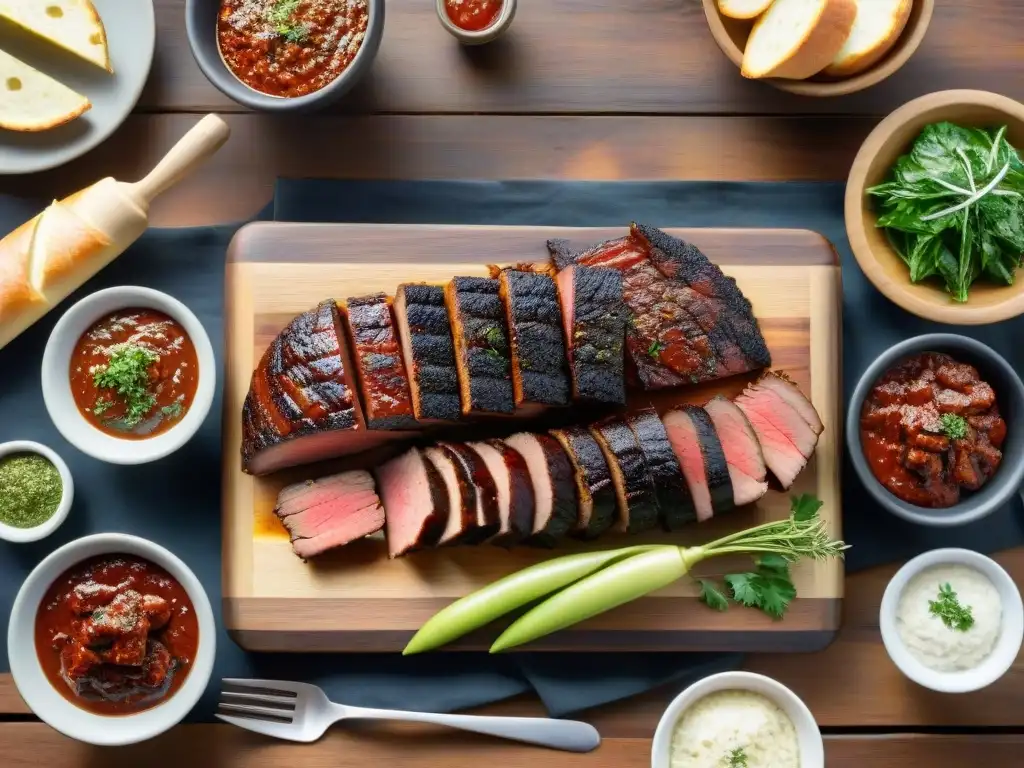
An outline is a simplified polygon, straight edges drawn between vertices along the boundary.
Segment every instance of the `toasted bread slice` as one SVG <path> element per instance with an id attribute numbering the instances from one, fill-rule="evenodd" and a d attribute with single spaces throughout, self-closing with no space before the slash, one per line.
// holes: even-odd
<path id="1" fill-rule="evenodd" d="M 0 128 L 23 132 L 35 132 L 47 130 L 75 119 L 91 107 L 90 100 L 10 55 L 0 50 Z"/>
<path id="2" fill-rule="evenodd" d="M 113 72 L 103 23 L 91 0 L 0 0 L 0 16 L 34 34 L 108 71 Z"/>
<path id="3" fill-rule="evenodd" d="M 718 0 L 718 8 L 722 15 L 733 19 L 748 20 L 756 18 L 766 11 L 774 0 Z"/>
<path id="4" fill-rule="evenodd" d="M 866 70 L 879 61 L 898 41 L 908 21 L 913 0 L 856 0 L 858 9 L 852 31 L 832 63 L 823 71 L 830 76 L 849 76 Z"/>
<path id="5" fill-rule="evenodd" d="M 755 23 L 746 46 L 741 71 L 747 78 L 772 78 L 805 79 L 820 72 L 831 63 L 848 38 L 857 12 L 856 0 L 776 0 Z"/>

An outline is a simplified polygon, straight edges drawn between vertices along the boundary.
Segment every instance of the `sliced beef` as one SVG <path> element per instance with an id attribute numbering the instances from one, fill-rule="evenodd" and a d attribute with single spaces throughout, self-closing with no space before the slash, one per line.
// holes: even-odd
<path id="1" fill-rule="evenodd" d="M 577 526 L 579 508 L 573 466 L 558 441 L 548 435 L 519 433 L 503 441 L 523 457 L 528 468 L 533 487 L 535 503 L 533 529 L 529 542 L 540 546 L 551 546 Z"/>
<path id="2" fill-rule="evenodd" d="M 647 408 L 628 418 L 627 422 L 638 442 L 649 474 L 653 481 L 656 499 L 660 510 L 662 524 L 669 532 L 697 520 L 697 512 L 687 484 L 661 418 L 653 408 Z"/>
<path id="3" fill-rule="evenodd" d="M 711 518 L 714 514 L 728 511 L 734 507 L 734 496 L 724 451 L 707 412 L 697 406 L 684 406 L 665 414 L 662 420 L 689 487 L 697 512 L 698 520 L 703 521 Z"/>
<path id="4" fill-rule="evenodd" d="M 409 380 L 401 352 L 393 314 L 391 297 L 380 293 L 367 296 L 347 299 L 344 313 L 347 320 L 350 346 L 359 382 L 367 426 L 371 429 L 407 429 L 416 427 Z"/>
<path id="5" fill-rule="evenodd" d="M 448 501 L 448 516 L 445 528 L 438 541 L 438 545 L 456 544 L 476 538 L 475 532 L 478 526 L 477 499 L 475 490 L 472 486 L 472 480 L 465 467 L 456 454 L 443 447 L 435 446 L 423 449 L 424 457 L 434 466 L 443 481 Z"/>
<path id="6" fill-rule="evenodd" d="M 794 382 L 782 371 L 768 371 L 757 382 L 757 386 L 769 389 L 777 394 L 798 412 L 811 428 L 816 436 L 820 436 L 824 430 L 824 426 L 814 406 Z"/>
<path id="7" fill-rule="evenodd" d="M 468 443 L 468 448 L 476 452 L 487 466 L 496 486 L 500 527 L 496 536 L 491 539 L 491 543 L 501 546 L 513 546 L 533 534 L 534 492 L 525 459 L 516 451 L 500 440 Z"/>
<path id="8" fill-rule="evenodd" d="M 316 308 L 297 316 L 272 342 L 254 372 L 242 412 L 243 435 L 241 448 L 243 470 L 252 474 L 261 475 L 283 468 L 356 453 L 375 447 L 400 436 L 396 433 L 369 431 L 355 390 L 353 368 L 341 329 L 339 313 L 334 301 L 324 301 Z"/>
<path id="9" fill-rule="evenodd" d="M 763 497 L 769 488 L 766 480 L 767 470 L 761 446 L 749 421 L 739 407 L 723 396 L 716 396 L 704 406 L 714 425 L 724 451 L 734 495 L 735 504 L 739 506 L 751 503 Z"/>
<path id="10" fill-rule="evenodd" d="M 562 326 L 562 315 L 554 280 L 549 274 L 509 269 L 499 272 L 499 292 L 505 307 L 511 354 L 511 373 L 516 406 L 563 406 L 569 404 L 570 388 Z"/>
<path id="11" fill-rule="evenodd" d="M 460 543 L 474 544 L 489 540 L 499 532 L 501 525 L 497 486 L 485 462 L 479 453 L 460 443 L 439 443 L 438 447 L 449 453 L 462 468 L 464 477 L 469 479 L 468 490 L 475 513 L 476 526 L 461 538 Z"/>
<path id="12" fill-rule="evenodd" d="M 511 414 L 515 411 L 508 332 L 504 308 L 499 295 L 499 281 L 495 279 L 468 277 L 456 277 L 445 288 L 446 305 L 452 324 L 455 354 L 461 394 L 462 414 Z"/>
<path id="13" fill-rule="evenodd" d="M 626 422 L 621 419 L 614 418 L 592 425 L 591 432 L 601 447 L 611 473 L 617 496 L 618 518 L 613 528 L 621 532 L 636 533 L 657 527 L 659 517 L 659 511 L 653 482 L 644 460 L 643 453 L 635 435 Z"/>
<path id="14" fill-rule="evenodd" d="M 422 421 L 457 421 L 461 415 L 461 401 L 450 322 L 445 304 L 444 289 L 440 286 L 421 284 L 401 284 L 397 290 L 394 307 L 405 364 L 408 372 L 415 419 Z"/>
<path id="15" fill-rule="evenodd" d="M 289 533 L 294 551 L 299 557 L 306 559 L 380 531 L 385 525 L 384 510 L 376 492 L 373 478 L 366 471 L 351 471 L 315 480 L 311 480 L 286 487 L 279 496 L 275 512 Z"/>
<path id="16" fill-rule="evenodd" d="M 622 405 L 627 401 L 624 370 L 627 313 L 623 298 L 622 276 L 617 270 L 570 265 L 560 272 L 557 279 L 574 397 L 579 400 Z"/>
<path id="17" fill-rule="evenodd" d="M 695 247 L 652 227 L 633 224 L 627 237 L 609 241 L 577 253 L 569 253 L 563 245 L 548 243 L 556 262 L 613 268 L 621 272 L 624 285 L 624 298 L 631 315 L 626 338 L 627 349 L 644 389 L 657 389 L 717 379 L 770 365 L 770 356 L 750 305 L 732 279 L 728 278 Z"/>
<path id="18" fill-rule="evenodd" d="M 774 388 L 757 383 L 746 388 L 742 394 L 735 399 L 735 403 L 745 414 L 754 430 L 761 445 L 767 466 L 785 489 L 791 487 L 797 476 L 802 471 L 817 445 L 818 435 L 800 412 Z"/>
<path id="19" fill-rule="evenodd" d="M 390 557 L 395 558 L 414 550 L 438 545 L 447 528 L 450 500 L 447 486 L 439 471 L 419 450 L 415 448 L 375 469 L 379 490 L 386 517 L 386 532 Z"/>
<path id="20" fill-rule="evenodd" d="M 551 430 L 550 435 L 558 440 L 573 466 L 579 503 L 578 518 L 573 534 L 583 538 L 594 538 L 609 529 L 614 524 L 617 507 L 617 498 L 609 467 L 600 446 L 589 430 L 583 427 L 572 427 L 565 429 Z"/>

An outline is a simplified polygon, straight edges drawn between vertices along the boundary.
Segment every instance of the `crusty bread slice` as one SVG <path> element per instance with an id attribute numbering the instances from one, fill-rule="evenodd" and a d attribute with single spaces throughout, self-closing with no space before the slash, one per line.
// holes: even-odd
<path id="1" fill-rule="evenodd" d="M 90 100 L 0 49 L 0 128 L 23 132 L 34 132 L 43 131 L 68 122 L 78 117 L 91 107 Z"/>
<path id="2" fill-rule="evenodd" d="M 851 33 L 833 61 L 823 72 L 832 76 L 849 76 L 866 70 L 879 61 L 898 41 L 907 23 L 912 6 L 912 0 L 857 0 L 857 14 Z"/>
<path id="3" fill-rule="evenodd" d="M 805 79 L 820 72 L 831 63 L 849 36 L 857 11 L 856 0 L 776 0 L 756 22 L 749 36 L 740 72 L 747 78 L 772 78 Z"/>
<path id="4" fill-rule="evenodd" d="M 32 272 L 30 276 L 33 288 L 44 296 L 50 306 L 56 304 L 81 284 L 83 274 L 94 274 L 110 260 L 108 250 L 112 243 L 106 235 L 94 229 L 63 203 L 55 201 L 41 214 L 32 239 L 30 260 Z"/>
<path id="5" fill-rule="evenodd" d="M 112 68 L 104 25 L 91 0 L 0 0 L 0 16 L 36 35 L 42 37 L 80 57 L 110 72 Z M 138 0 L 122 0 L 126 2 L 135 2 Z"/>
<path id="6" fill-rule="evenodd" d="M 754 19 L 766 11 L 768 7 L 772 4 L 773 0 L 718 0 L 718 8 L 722 15 L 730 18 L 744 20 Z"/>

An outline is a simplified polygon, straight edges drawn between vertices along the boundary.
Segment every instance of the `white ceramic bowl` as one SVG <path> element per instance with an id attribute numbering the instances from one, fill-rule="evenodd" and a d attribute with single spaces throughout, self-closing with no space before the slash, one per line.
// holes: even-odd
<path id="1" fill-rule="evenodd" d="M 707 677 L 695 683 L 686 689 L 670 703 L 659 723 L 653 741 L 651 761 L 652 768 L 670 768 L 670 753 L 673 730 L 685 711 L 699 700 L 712 693 L 727 690 L 743 690 L 758 693 L 773 701 L 791 720 L 795 728 L 799 746 L 801 768 L 824 768 L 824 752 L 823 741 L 815 719 L 806 705 L 788 688 L 769 677 L 749 672 L 725 672 Z"/>
<path id="2" fill-rule="evenodd" d="M 453 23 L 448 16 L 445 0 L 436 0 L 435 5 L 438 18 L 443 27 L 463 45 L 481 45 L 492 41 L 504 34 L 510 26 L 515 16 L 517 8 L 517 0 L 503 0 L 503 4 L 494 23 L 484 29 L 475 31 L 465 30 Z"/>
<path id="3" fill-rule="evenodd" d="M 84 453 L 106 462 L 126 465 L 147 463 L 166 457 L 180 448 L 192 438 L 209 413 L 213 400 L 216 381 L 216 364 L 209 336 L 196 316 L 181 302 L 162 292 L 142 287 L 125 286 L 106 289 L 89 295 L 71 307 L 55 325 L 45 348 L 42 366 L 42 388 L 45 405 L 56 427 L 69 442 Z M 80 413 L 73 397 L 69 378 L 71 356 L 80 337 L 96 321 L 113 312 L 132 307 L 156 309 L 170 316 L 181 325 L 195 346 L 200 370 L 197 391 L 191 407 L 178 423 L 166 432 L 144 440 L 125 440 L 107 434 L 94 427 Z"/>
<path id="4" fill-rule="evenodd" d="M 34 453 L 42 456 L 51 462 L 57 469 L 62 481 L 62 496 L 56 512 L 45 522 L 33 528 L 18 528 L 0 523 L 0 539 L 15 543 L 26 543 L 41 540 L 56 531 L 68 516 L 72 505 L 74 494 L 73 478 L 65 462 L 51 449 L 39 443 L 28 441 L 14 441 L 0 444 L 0 458 L 16 453 Z"/>
<path id="5" fill-rule="evenodd" d="M 889 656 L 904 675 L 921 686 L 943 693 L 963 693 L 978 690 L 988 686 L 1004 675 L 1014 663 L 1024 639 L 1024 607 L 1019 590 L 1007 572 L 989 557 L 967 549 L 948 548 L 929 551 L 907 562 L 889 582 L 882 599 L 879 621 L 883 642 Z M 927 667 L 911 654 L 900 637 L 896 622 L 899 600 L 909 581 L 924 570 L 941 565 L 962 565 L 972 568 L 986 576 L 998 591 L 1002 602 L 1003 620 L 1000 635 L 990 656 L 976 668 L 955 672 L 943 672 Z"/>
<path id="6" fill-rule="evenodd" d="M 31 572 L 15 598 L 8 629 L 8 653 L 11 672 L 20 694 L 35 715 L 68 737 L 99 746 L 118 746 L 139 742 L 162 734 L 180 722 L 198 702 L 211 678 L 216 648 L 216 632 L 214 616 L 208 596 L 196 576 L 180 559 L 164 548 L 144 539 L 124 534 L 99 534 L 78 539 L 58 549 L 44 560 Z M 108 554 L 130 554 L 146 559 L 168 571 L 184 588 L 192 602 L 199 625 L 198 650 L 187 678 L 176 693 L 154 708 L 136 714 L 113 716 L 97 715 L 78 708 L 52 687 L 40 664 L 35 647 L 35 620 L 41 601 L 52 584 L 64 571 L 89 558 Z"/>

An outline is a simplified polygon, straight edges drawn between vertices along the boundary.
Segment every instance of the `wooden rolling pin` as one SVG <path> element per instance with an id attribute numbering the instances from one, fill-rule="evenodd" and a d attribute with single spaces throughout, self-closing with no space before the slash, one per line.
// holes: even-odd
<path id="1" fill-rule="evenodd" d="M 0 350 L 133 244 L 147 229 L 149 207 L 153 199 L 185 177 L 217 151 L 230 136 L 230 128 L 220 117 L 211 114 L 206 116 L 185 135 L 144 179 L 135 183 L 120 182 L 108 177 L 50 206 L 0 241 Z"/>

